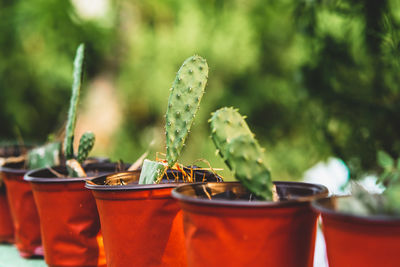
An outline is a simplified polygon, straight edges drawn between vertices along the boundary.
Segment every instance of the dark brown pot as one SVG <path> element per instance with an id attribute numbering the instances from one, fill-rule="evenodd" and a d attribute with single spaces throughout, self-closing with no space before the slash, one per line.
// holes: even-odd
<path id="1" fill-rule="evenodd" d="M 20 164 L 8 164 L 1 168 L 1 169 L 6 187 L 8 201 L 12 216 L 14 228 L 15 245 L 17 248 L 21 256 L 25 258 L 39 256 L 43 256 L 43 250 L 41 240 L 39 217 L 33 195 L 31 185 L 27 182 L 23 180 L 24 175 L 29 170 L 21 169 L 22 165 Z"/>
<path id="2" fill-rule="evenodd" d="M 328 190 L 323 186 L 303 183 L 289 182 L 275 182 L 280 201 L 276 202 L 258 201 L 250 201 L 251 195 L 239 182 L 229 182 L 227 183 L 213 183 L 184 185 L 173 190 L 171 195 L 179 200 L 183 213 L 184 228 L 185 232 L 188 266 L 269 266 L 292 267 L 313 267 L 313 260 L 316 231 L 316 223 L 318 214 L 311 209 L 310 200 L 328 195 Z"/>
<path id="3" fill-rule="evenodd" d="M 50 266 L 106 266 L 102 237 L 100 230 L 100 224 L 95 201 L 90 191 L 84 187 L 85 181 L 91 178 L 57 178 L 49 169 L 41 169 L 29 172 L 25 176 L 25 180 L 31 183 L 40 218 L 40 225 L 42 233 L 45 261 Z M 101 174 L 115 172 L 116 168 L 115 164 L 106 163 L 98 164 L 89 164 L 84 168 L 90 177 Z M 56 171 L 65 175 L 67 171 L 65 167 L 59 166 L 52 168 Z"/>
<path id="4" fill-rule="evenodd" d="M 385 216 L 360 216 L 336 211 L 337 201 L 346 197 L 333 197 L 318 200 L 313 203 L 313 207 L 316 211 L 321 212 L 322 222 L 322 227 L 325 238 L 329 265 L 331 267 L 347 266 L 358 267 L 373 267 L 377 266 L 394 267 L 400 266 L 399 252 L 400 250 L 400 218 Z"/>
<path id="5" fill-rule="evenodd" d="M 105 176 L 91 180 L 95 184 L 87 183 L 86 187 L 91 189 L 96 201 L 99 212 L 105 247 L 108 267 L 137 266 L 141 267 L 154 266 L 186 266 L 186 258 L 182 220 L 182 214 L 176 200 L 171 197 L 171 190 L 180 184 L 178 183 L 169 183 L 150 185 L 142 185 L 134 184 L 114 186 L 104 185 Z M 217 180 L 212 173 L 201 171 L 195 171 L 195 177 L 201 178 Z M 140 171 L 121 174 L 116 174 L 131 180 L 139 180 Z M 169 175 L 173 180 L 173 175 Z"/>

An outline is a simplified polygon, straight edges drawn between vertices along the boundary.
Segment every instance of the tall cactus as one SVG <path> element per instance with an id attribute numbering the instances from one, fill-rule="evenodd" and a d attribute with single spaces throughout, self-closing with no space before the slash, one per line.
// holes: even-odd
<path id="1" fill-rule="evenodd" d="M 68 171 L 70 176 L 86 176 L 84 171 L 80 164 L 87 158 L 89 153 L 93 147 L 95 139 L 94 134 L 90 132 L 86 132 L 82 135 L 78 149 L 78 156 L 75 155 L 73 147 L 75 127 L 76 126 L 77 110 L 79 102 L 80 90 L 83 78 L 83 70 L 82 72 L 84 57 L 84 53 L 85 49 L 84 44 L 80 44 L 77 49 L 77 50 L 74 62 L 74 69 L 73 76 L 72 93 L 68 115 L 68 120 L 67 120 L 65 137 L 64 142 L 64 150 Z"/>
<path id="2" fill-rule="evenodd" d="M 166 115 L 166 133 L 167 155 L 168 166 L 171 167 L 175 164 L 178 158 L 191 127 L 201 101 L 207 81 L 208 75 L 208 66 L 206 60 L 199 56 L 195 55 L 185 60 L 183 64 L 179 70 L 171 88 Z"/>
<path id="3" fill-rule="evenodd" d="M 255 138 L 244 119 L 236 109 L 224 107 L 220 109 L 212 114 L 210 121 L 211 127 L 211 137 L 218 150 L 219 153 L 225 161 L 230 169 L 235 173 L 235 177 L 251 192 L 261 199 L 271 200 L 273 195 L 273 185 L 270 173 L 265 163 L 265 157 L 262 149 Z"/>
<path id="4" fill-rule="evenodd" d="M 206 60 L 199 56 L 195 55 L 186 59 L 178 71 L 171 88 L 166 115 L 166 136 L 167 152 L 166 154 L 168 167 L 172 167 L 177 161 L 189 132 L 200 104 L 204 92 L 208 77 L 208 66 Z M 163 163 L 146 160 L 143 165 L 139 183 L 151 183 L 159 181 L 159 176 L 167 167 Z"/>

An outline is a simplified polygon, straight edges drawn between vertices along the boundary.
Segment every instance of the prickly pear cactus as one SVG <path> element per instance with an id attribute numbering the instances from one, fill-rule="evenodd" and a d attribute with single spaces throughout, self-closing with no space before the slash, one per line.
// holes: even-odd
<path id="1" fill-rule="evenodd" d="M 184 144 L 186 138 L 189 132 L 200 103 L 207 82 L 208 74 L 208 66 L 206 60 L 199 56 L 195 55 L 185 60 L 178 72 L 171 89 L 166 116 L 166 133 L 167 155 L 168 166 L 171 167 L 175 164 Z"/>
<path id="2" fill-rule="evenodd" d="M 91 132 L 85 132 L 81 137 L 78 149 L 77 161 L 81 164 L 87 159 L 88 155 L 92 149 L 94 145 L 95 139 L 95 135 Z"/>
<path id="3" fill-rule="evenodd" d="M 217 148 L 217 151 L 224 160 L 226 159 L 228 142 L 234 138 L 243 135 L 253 137 L 254 135 L 249 128 L 243 117 L 239 114 L 238 110 L 231 107 L 224 107 L 212 113 L 211 119 L 209 120 L 211 128 L 211 137 L 214 143 Z M 226 161 L 226 163 L 231 169 L 229 162 Z"/>
<path id="4" fill-rule="evenodd" d="M 251 192 L 255 194 L 259 198 L 266 200 L 271 200 L 273 195 L 273 185 L 269 171 L 265 163 L 264 153 L 244 119 L 235 108 L 222 108 L 214 113 L 210 119 L 211 127 L 211 136 L 219 152 L 231 170 L 235 172 L 235 177 Z"/>
<path id="5" fill-rule="evenodd" d="M 61 147 L 61 143 L 59 142 L 53 142 L 40 147 L 35 148 L 29 151 L 27 161 L 28 169 L 36 169 L 50 167 L 55 166 L 60 164 Z"/>
<path id="6" fill-rule="evenodd" d="M 72 94 L 69 107 L 68 118 L 66 126 L 66 130 L 64 144 L 64 150 L 65 156 L 67 160 L 74 158 L 74 151 L 73 147 L 75 126 L 76 125 L 77 109 L 79 101 L 80 91 L 83 75 L 82 69 L 84 57 L 84 44 L 80 44 L 77 50 L 76 55 L 74 62 L 73 82 L 72 89 Z"/>

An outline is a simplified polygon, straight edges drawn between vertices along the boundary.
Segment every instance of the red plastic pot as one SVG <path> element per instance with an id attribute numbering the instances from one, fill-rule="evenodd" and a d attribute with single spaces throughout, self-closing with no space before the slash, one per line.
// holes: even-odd
<path id="1" fill-rule="evenodd" d="M 336 267 L 348 266 L 357 267 L 374 267 L 378 266 L 391 267 L 395 267 L 400 266 L 399 252 L 400 250 L 400 218 L 385 216 L 361 216 L 340 212 L 336 210 L 337 202 L 346 197 L 333 197 L 314 201 L 313 208 L 321 213 L 322 221 L 322 228 L 325 237 L 329 267 Z"/>
<path id="2" fill-rule="evenodd" d="M 14 229 L 10 211 L 9 208 L 6 192 L 4 184 L 0 186 L 0 243 L 13 243 L 14 239 Z"/>
<path id="3" fill-rule="evenodd" d="M 100 230 L 100 224 L 95 201 L 90 191 L 84 187 L 86 178 L 57 178 L 49 169 L 42 169 L 29 172 L 25 176 L 25 180 L 31 183 L 40 218 L 40 225 L 42 233 L 45 261 L 50 266 L 106 266 L 102 237 Z M 92 164 L 88 165 L 84 168 L 88 175 L 92 177 L 97 174 L 114 172 L 116 168 L 116 164 L 105 163 L 101 164 Z M 67 173 L 66 167 L 52 167 L 56 171 L 63 174 Z"/>
<path id="4" fill-rule="evenodd" d="M 1 167 L 0 168 L 0 243 L 13 243 L 14 239 L 14 228 L 11 213 L 8 202 L 6 190 L 3 180 L 2 176 Z M 15 157 L 21 155 L 27 147 L 8 145 L 0 147 L 0 158 Z"/>
<path id="5" fill-rule="evenodd" d="M 31 185 L 22 179 L 27 170 L 23 169 L 21 164 L 7 164 L 1 168 L 1 169 L 6 186 L 8 202 L 11 211 L 15 233 L 14 234 L 15 244 L 21 256 L 25 258 L 39 256 L 43 256 L 43 250 L 41 242 L 41 238 L 39 218 L 35 202 L 34 201 Z"/>
<path id="6" fill-rule="evenodd" d="M 180 184 L 178 183 L 170 183 L 151 185 L 142 185 L 134 184 L 109 186 L 104 184 L 106 176 L 94 179 L 91 183 L 87 183 L 86 187 L 91 189 L 96 201 L 99 212 L 105 247 L 108 267 L 119 267 L 132 266 L 139 267 L 156 266 L 173 267 L 186 266 L 186 258 L 182 220 L 182 214 L 177 201 L 171 197 L 171 190 Z M 139 180 L 140 171 L 115 174 L 120 177 L 124 177 L 130 180 Z M 195 171 L 195 175 L 202 178 L 204 173 L 206 173 L 205 179 L 217 179 L 212 174 L 205 172 Z"/>
<path id="7" fill-rule="evenodd" d="M 185 185 L 173 190 L 172 195 L 179 200 L 183 213 L 184 228 L 185 234 L 188 266 L 254 266 L 307 267 L 313 266 L 313 260 L 316 231 L 316 223 L 318 214 L 311 209 L 310 200 L 328 195 L 327 189 L 320 185 L 291 182 L 275 182 L 280 201 L 276 202 L 258 201 L 250 200 L 253 196 L 237 182 L 230 182 L 226 183 L 214 183 Z"/>

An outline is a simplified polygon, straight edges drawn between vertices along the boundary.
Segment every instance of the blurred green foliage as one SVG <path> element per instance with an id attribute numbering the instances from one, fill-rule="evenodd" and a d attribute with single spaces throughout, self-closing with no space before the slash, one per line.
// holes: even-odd
<path id="1" fill-rule="evenodd" d="M 0 0 L 0 123 L 0 139 L 15 139 L 19 130 L 25 140 L 44 141 L 49 133 L 57 131 L 65 121 L 72 78 L 72 59 L 78 43 L 85 42 L 87 49 L 85 85 L 100 75 L 106 74 L 111 77 L 123 116 L 123 121 L 107 147 L 95 147 L 99 153 L 106 153 L 114 158 L 132 162 L 146 150 L 152 139 L 163 140 L 163 126 L 169 91 L 176 71 L 185 58 L 196 53 L 206 58 L 210 67 L 209 83 L 183 156 L 183 163 L 190 163 L 199 158 L 206 158 L 215 167 L 226 167 L 214 153 L 215 149 L 209 137 L 207 121 L 211 112 L 222 106 L 234 106 L 248 116 L 248 122 L 267 151 L 267 157 L 275 179 L 298 179 L 306 168 L 332 155 L 342 158 L 349 166 L 354 178 L 377 168 L 376 151 L 383 150 L 396 157 L 400 155 L 400 125 L 399 84 L 400 3 L 395 0 L 283 0 L 279 1 L 247 0 L 159 0 L 137 1 L 120 0 L 98 1 L 108 3 L 107 11 L 96 17 L 85 17 L 74 4 L 68 1 L 33 0 L 27 1 Z M 154 150 L 165 151 L 159 144 Z"/>

